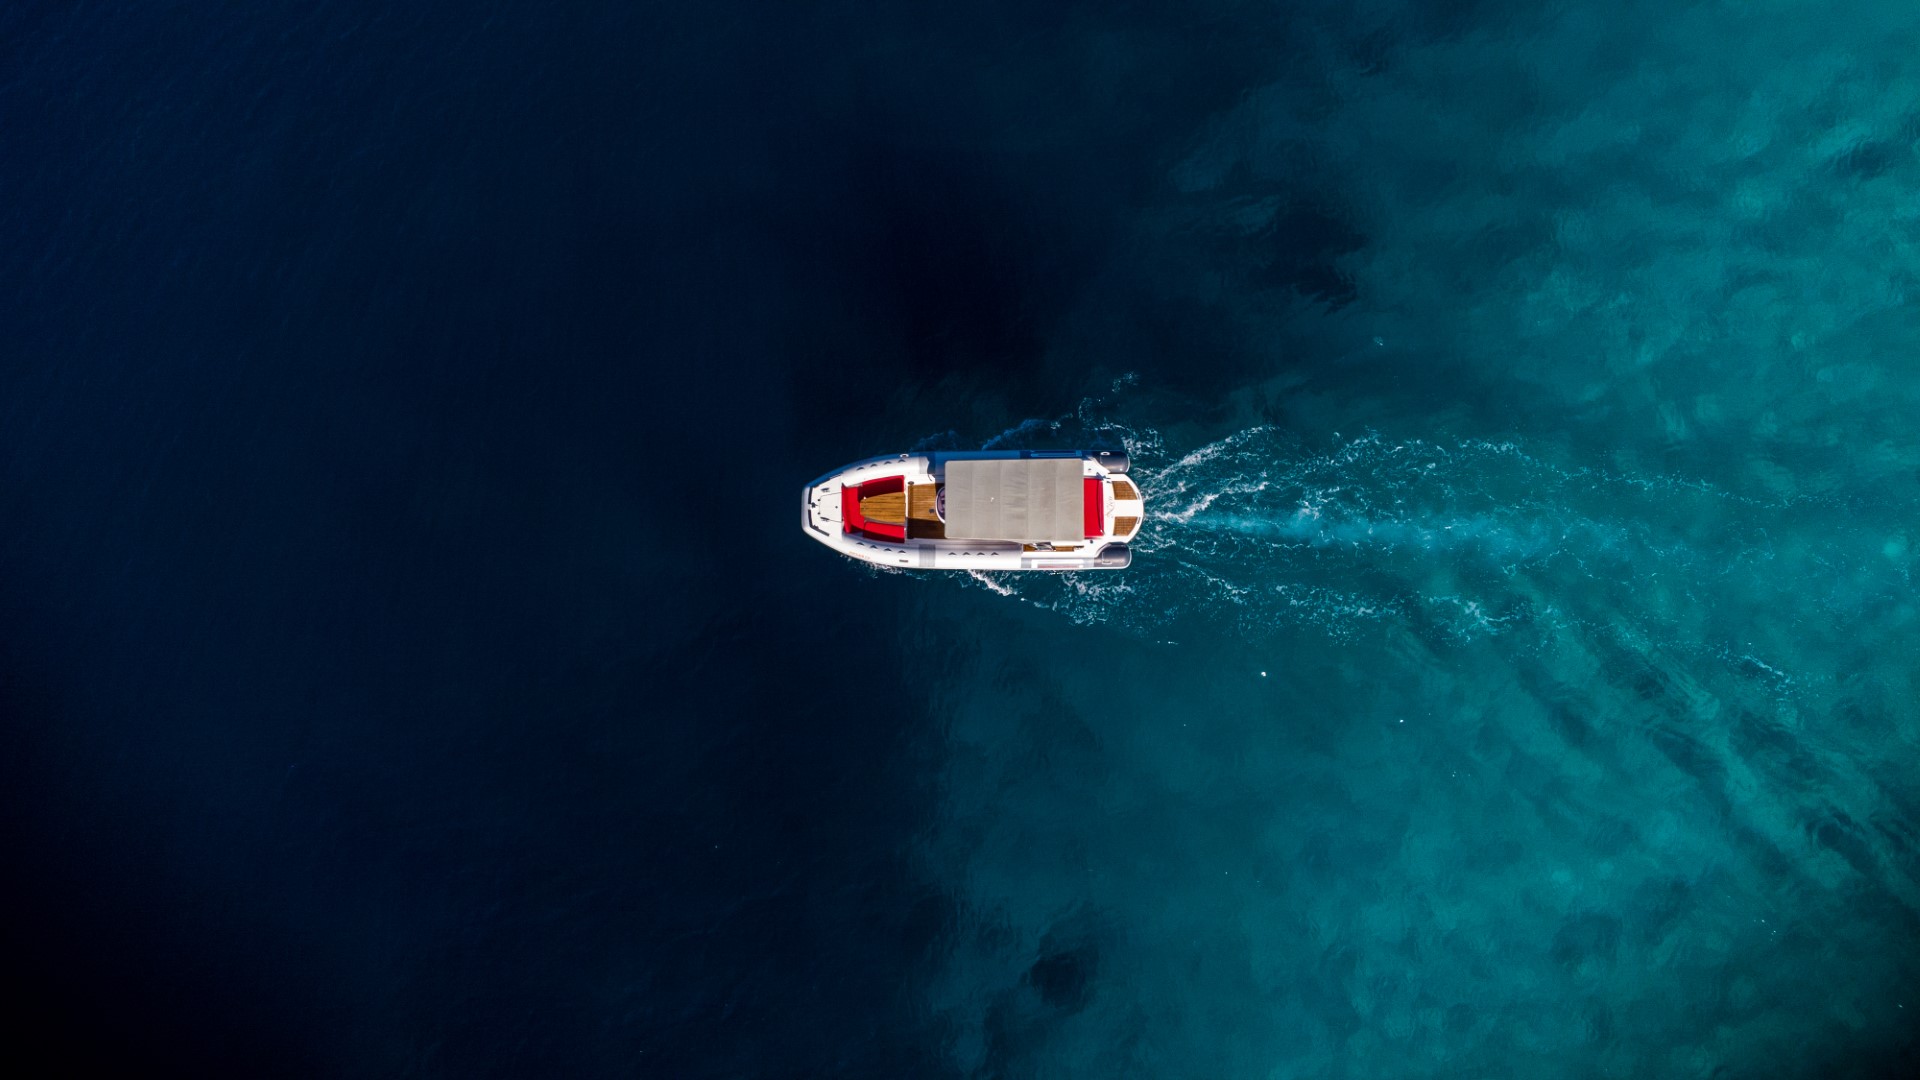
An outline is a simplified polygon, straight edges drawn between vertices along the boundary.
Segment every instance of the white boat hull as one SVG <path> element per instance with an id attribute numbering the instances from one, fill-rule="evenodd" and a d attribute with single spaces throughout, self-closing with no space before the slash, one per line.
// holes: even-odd
<path id="1" fill-rule="evenodd" d="M 1036 451 L 905 453 L 860 461 L 816 479 L 803 490 L 803 530 L 814 539 L 847 556 L 874 564 L 909 569 L 1010 571 L 1053 571 L 1126 568 L 1130 561 L 1130 542 L 1144 520 L 1143 500 L 1137 486 L 1125 477 L 1125 457 L 1117 454 Z M 946 536 L 947 515 L 942 511 L 949 465 L 955 462 L 1058 462 L 1079 461 L 1081 525 L 1071 541 L 1056 536 L 1053 540 L 975 539 Z M 1047 470 L 1068 470 L 1064 464 L 1045 464 Z"/>

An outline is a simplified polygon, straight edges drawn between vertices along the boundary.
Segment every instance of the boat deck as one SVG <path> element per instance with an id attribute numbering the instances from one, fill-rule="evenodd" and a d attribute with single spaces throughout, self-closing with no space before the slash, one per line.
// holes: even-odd
<path id="1" fill-rule="evenodd" d="M 944 524 L 936 513 L 939 484 L 906 484 L 906 490 L 871 495 L 860 500 L 860 513 L 868 521 L 893 525 L 905 525 L 908 539 L 945 539 Z M 1114 533 L 1123 538 L 1129 537 L 1140 525 L 1139 517 L 1117 517 L 1114 522 Z M 1124 480 L 1114 480 L 1116 498 L 1138 498 L 1137 490 Z M 1037 550 L 1028 544 L 1026 551 Z"/>
<path id="2" fill-rule="evenodd" d="M 868 496 L 860 498 L 860 511 L 865 520 L 900 526 L 906 522 L 905 496 L 902 492 L 896 491 Z"/>
<path id="3" fill-rule="evenodd" d="M 945 539 L 944 524 L 938 517 L 935 509 L 938 490 L 938 484 L 908 484 L 907 489 L 907 525 L 909 539 Z"/>

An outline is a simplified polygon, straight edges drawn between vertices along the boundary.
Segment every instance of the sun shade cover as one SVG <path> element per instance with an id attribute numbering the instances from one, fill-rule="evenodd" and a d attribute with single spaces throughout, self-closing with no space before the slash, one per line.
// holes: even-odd
<path id="1" fill-rule="evenodd" d="M 1083 463 L 1077 458 L 953 460 L 945 464 L 945 533 L 948 538 L 1069 544 L 1083 541 Z"/>

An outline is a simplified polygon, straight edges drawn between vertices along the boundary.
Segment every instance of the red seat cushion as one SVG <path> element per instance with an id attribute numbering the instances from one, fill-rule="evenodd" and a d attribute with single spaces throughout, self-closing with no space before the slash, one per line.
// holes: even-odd
<path id="1" fill-rule="evenodd" d="M 843 485 L 842 494 L 843 532 L 853 533 L 862 531 L 865 523 L 859 507 L 859 492 L 857 487 Z"/>
<path id="2" fill-rule="evenodd" d="M 1085 538 L 1092 539 L 1105 534 L 1104 481 L 1098 477 L 1085 477 L 1083 483 L 1083 521 Z"/>
<path id="3" fill-rule="evenodd" d="M 906 526 L 902 524 L 891 524 L 867 521 L 860 510 L 859 501 L 865 497 L 904 491 L 905 476 L 893 476 L 868 481 L 856 487 L 842 486 L 843 533 L 860 533 L 874 538 L 902 541 L 906 538 Z"/>

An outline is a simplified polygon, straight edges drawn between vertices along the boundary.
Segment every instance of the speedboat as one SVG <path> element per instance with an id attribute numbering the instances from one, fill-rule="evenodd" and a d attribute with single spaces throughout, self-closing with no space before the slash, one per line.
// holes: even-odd
<path id="1" fill-rule="evenodd" d="M 971 451 L 897 454 L 858 461 L 814 480 L 803 491 L 803 528 L 808 535 L 847 556 L 880 565 L 916 569 L 993 570 L 1064 570 L 1119 569 L 1130 565 L 1130 544 L 1144 520 L 1144 500 L 1138 487 L 1127 478 L 1128 457 L 1121 451 Z"/>

